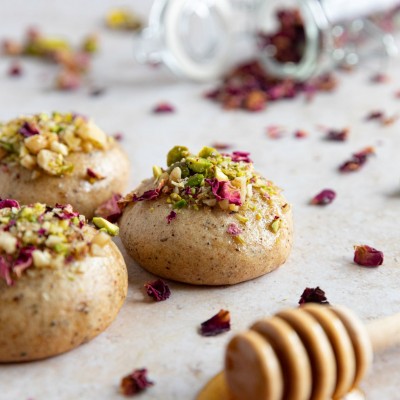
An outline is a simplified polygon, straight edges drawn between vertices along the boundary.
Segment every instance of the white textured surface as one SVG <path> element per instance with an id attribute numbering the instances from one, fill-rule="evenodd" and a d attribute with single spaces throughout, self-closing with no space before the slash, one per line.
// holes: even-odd
<path id="1" fill-rule="evenodd" d="M 391 114 L 399 111 L 400 103 L 392 94 L 400 87 L 399 60 L 390 69 L 391 83 L 376 85 L 369 83 L 370 71 L 362 71 L 340 77 L 341 83 L 336 94 L 318 95 L 312 103 L 306 103 L 301 99 L 273 104 L 267 111 L 255 114 L 240 112 L 223 112 L 218 106 L 203 99 L 202 94 L 207 87 L 178 81 L 162 70 L 149 70 L 134 63 L 132 56 L 132 40 L 130 35 L 106 32 L 99 21 L 113 1 L 44 1 L 2 0 L 0 8 L 1 15 L 0 36 L 20 37 L 27 25 L 36 24 L 46 32 L 64 34 L 76 41 L 86 32 L 96 29 L 101 33 L 102 51 L 95 63 L 93 75 L 95 82 L 107 88 L 106 94 L 97 98 L 89 97 L 86 90 L 68 94 L 51 91 L 52 66 L 24 60 L 25 76 L 14 80 L 5 75 L 10 61 L 2 57 L 0 61 L 0 120 L 6 120 L 18 114 L 49 110 L 72 110 L 92 116 L 99 125 L 110 133 L 121 131 L 125 133 L 124 145 L 132 159 L 132 187 L 149 175 L 153 164 L 164 164 L 165 153 L 175 144 L 184 144 L 195 150 L 215 141 L 232 143 L 238 149 L 250 151 L 258 170 L 284 188 L 286 197 L 293 205 L 296 232 L 293 251 L 288 262 L 276 272 L 256 280 L 232 287 L 200 288 L 171 283 L 172 298 L 160 304 L 150 303 L 142 293 L 143 283 L 153 278 L 127 258 L 130 275 L 129 296 L 117 320 L 107 331 L 91 342 L 67 354 L 44 361 L 26 364 L 0 366 L 0 400 L 67 400 L 71 399 L 100 400 L 120 398 L 117 391 L 120 378 L 134 368 L 147 367 L 155 386 L 139 397 L 144 399 L 183 400 L 192 399 L 204 383 L 221 368 L 225 344 L 234 333 L 244 329 L 254 320 L 284 307 L 295 307 L 304 288 L 319 285 L 325 290 L 331 303 L 348 305 L 366 320 L 400 311 L 400 174 L 400 122 L 386 128 L 362 119 L 372 109 L 382 109 Z M 400 364 L 400 347 L 377 357 L 372 372 L 364 380 L 363 387 L 370 400 L 399 400 Z M 196 333 L 197 326 L 222 308 L 229 309 L 232 315 L 232 331 L 219 337 L 203 338 Z M 385 264 L 377 269 L 363 269 L 352 264 L 353 244 L 365 243 L 385 251 Z M 360 172 L 341 176 L 335 168 L 353 153 L 369 145 L 376 146 L 377 154 Z M 345 143 L 324 142 L 316 124 L 339 128 L 350 126 L 350 139 Z M 307 203 L 312 196 L 325 187 L 334 188 L 338 195 L 334 203 L 325 208 L 310 207 Z M 271 124 L 286 125 L 290 132 L 286 138 L 274 141 L 265 137 L 265 127 Z M 166 99 L 176 105 L 177 113 L 169 115 L 151 115 L 153 104 Z M 294 139 L 291 132 L 298 127 L 310 131 L 310 138 Z M 130 3 L 145 13 L 151 3 L 137 0 Z"/>

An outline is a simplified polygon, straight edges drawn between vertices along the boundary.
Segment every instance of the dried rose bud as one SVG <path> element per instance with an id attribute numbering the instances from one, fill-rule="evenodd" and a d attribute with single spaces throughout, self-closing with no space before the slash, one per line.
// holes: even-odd
<path id="1" fill-rule="evenodd" d="M 165 102 L 164 102 L 156 105 L 153 109 L 153 113 L 161 114 L 164 113 L 174 113 L 175 111 L 175 110 L 174 106 L 169 103 Z"/>
<path id="2" fill-rule="evenodd" d="M 325 205 L 329 204 L 335 199 L 336 195 L 336 194 L 333 190 L 329 189 L 324 189 L 319 193 L 315 196 L 314 196 L 310 202 L 313 205 Z"/>
<path id="3" fill-rule="evenodd" d="M 59 74 L 56 79 L 56 87 L 61 90 L 74 90 L 78 89 L 81 85 L 81 77 L 78 73 L 64 69 L 59 73 Z"/>
<path id="4" fill-rule="evenodd" d="M 295 130 L 294 137 L 300 139 L 308 137 L 308 132 L 307 132 L 303 130 L 297 130 L 296 132 Z"/>
<path id="5" fill-rule="evenodd" d="M 317 303 L 322 304 L 329 305 L 329 303 L 325 295 L 325 292 L 318 286 L 315 288 L 306 288 L 303 292 L 298 303 L 300 305 L 307 303 Z"/>
<path id="6" fill-rule="evenodd" d="M 169 287 L 163 280 L 159 279 L 158 280 L 151 282 L 146 283 L 144 286 L 148 295 L 149 296 L 153 298 L 155 302 L 163 301 L 167 300 L 170 297 L 171 293 Z"/>
<path id="7" fill-rule="evenodd" d="M 380 251 L 367 245 L 360 245 L 358 246 L 354 246 L 354 262 L 360 266 L 369 267 L 377 267 L 383 264 L 384 257 L 383 252 Z"/>
<path id="8" fill-rule="evenodd" d="M 331 129 L 327 131 L 326 135 L 325 140 L 332 141 L 346 141 L 348 137 L 349 129 L 347 128 L 346 128 L 339 130 Z"/>
<path id="9" fill-rule="evenodd" d="M 339 167 L 339 171 L 342 172 L 353 172 L 359 170 L 366 162 L 371 155 L 375 154 L 374 148 L 372 147 L 367 147 L 361 151 L 353 154 L 351 159 L 345 162 L 340 166 Z"/>
<path id="10" fill-rule="evenodd" d="M 147 369 L 136 369 L 130 374 L 122 378 L 120 385 L 120 392 L 125 396 L 133 396 L 143 391 L 154 384 L 154 383 L 148 380 L 147 375 Z"/>
<path id="11" fill-rule="evenodd" d="M 208 320 L 202 323 L 201 322 L 200 334 L 204 336 L 214 336 L 230 330 L 230 312 L 225 310 L 221 309 L 218 313 Z"/>
<path id="12" fill-rule="evenodd" d="M 10 65 L 10 66 L 8 70 L 8 75 L 14 77 L 18 77 L 22 75 L 23 74 L 23 70 L 21 65 L 19 62 L 15 61 Z"/>

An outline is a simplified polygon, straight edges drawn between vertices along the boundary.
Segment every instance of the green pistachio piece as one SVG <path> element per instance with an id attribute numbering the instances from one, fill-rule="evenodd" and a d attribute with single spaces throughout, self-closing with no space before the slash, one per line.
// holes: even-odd
<path id="1" fill-rule="evenodd" d="M 187 204 L 186 200 L 182 199 L 178 201 L 179 202 L 174 203 L 173 208 L 181 209 L 182 208 L 186 206 L 187 206 Z"/>
<path id="2" fill-rule="evenodd" d="M 270 225 L 270 229 L 273 233 L 277 233 L 278 232 L 280 228 L 281 222 L 280 218 L 276 218 Z"/>
<path id="3" fill-rule="evenodd" d="M 188 148 L 184 146 L 175 146 L 168 152 L 167 157 L 167 166 L 169 166 L 175 163 L 181 161 L 188 153 L 189 155 Z"/>
<path id="4" fill-rule="evenodd" d="M 205 146 L 205 147 L 202 148 L 198 154 L 198 156 L 203 158 L 207 158 L 211 156 L 219 155 L 218 151 L 214 148 Z"/>
<path id="5" fill-rule="evenodd" d="M 63 243 L 58 243 L 54 245 L 54 251 L 58 253 L 59 254 L 64 254 L 64 255 L 68 253 L 70 246 L 69 244 Z"/>
<path id="6" fill-rule="evenodd" d="M 119 227 L 117 225 L 113 224 L 105 219 L 100 217 L 94 217 L 92 221 L 93 221 L 94 225 L 101 230 L 107 232 L 109 235 L 114 236 L 118 235 L 119 231 Z"/>
<path id="7" fill-rule="evenodd" d="M 216 167 L 215 168 L 214 177 L 219 181 L 227 181 L 229 180 L 228 176 L 223 173 L 220 168 Z"/>
<path id="8" fill-rule="evenodd" d="M 196 174 L 188 178 L 188 180 L 186 184 L 186 186 L 192 187 L 196 187 L 201 186 L 204 180 L 204 175 L 200 174 Z"/>
<path id="9" fill-rule="evenodd" d="M 204 158 L 198 157 L 192 157 L 194 156 L 186 158 L 189 169 L 197 173 L 202 173 L 206 171 L 212 166 L 211 162 Z"/>
<path id="10" fill-rule="evenodd" d="M 153 167 L 153 175 L 155 179 L 158 179 L 162 173 L 162 169 L 159 166 L 155 165 Z"/>

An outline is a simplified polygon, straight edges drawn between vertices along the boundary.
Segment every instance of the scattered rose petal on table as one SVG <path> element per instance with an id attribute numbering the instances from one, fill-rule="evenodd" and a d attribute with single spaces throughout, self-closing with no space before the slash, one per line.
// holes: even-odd
<path id="1" fill-rule="evenodd" d="M 148 380 L 147 375 L 147 369 L 142 369 L 136 369 L 130 374 L 122 378 L 120 385 L 120 392 L 125 396 L 133 396 L 137 394 L 142 392 L 155 383 Z"/>
<path id="2" fill-rule="evenodd" d="M 169 286 L 163 280 L 159 279 L 152 282 L 149 282 L 144 285 L 147 294 L 151 297 L 157 302 L 166 300 L 170 297 L 171 293 Z"/>
<path id="3" fill-rule="evenodd" d="M 200 334 L 204 336 L 215 336 L 230 330 L 230 312 L 226 310 L 221 309 L 218 313 L 208 320 L 202 323 L 200 329 Z"/>
<path id="4" fill-rule="evenodd" d="M 324 189 L 319 193 L 315 196 L 314 196 L 310 202 L 313 205 L 325 205 L 329 204 L 334 200 L 336 196 L 336 192 L 330 189 Z"/>
<path id="5" fill-rule="evenodd" d="M 375 151 L 373 147 L 367 147 L 361 151 L 352 155 L 351 159 L 350 159 L 339 166 L 339 171 L 345 173 L 350 172 L 354 172 L 360 169 L 366 162 L 369 158 L 371 156 L 375 154 Z"/>
<path id="6" fill-rule="evenodd" d="M 367 245 L 355 245 L 354 248 L 354 262 L 360 266 L 369 267 L 377 267 L 383 264 L 384 257 L 383 252 L 376 249 Z"/>
<path id="7" fill-rule="evenodd" d="M 322 290 L 318 285 L 316 288 L 309 288 L 307 287 L 303 292 L 298 303 L 300 305 L 307 303 L 317 303 L 322 304 L 329 305 L 329 303 L 326 297 L 325 292 L 326 291 Z"/>

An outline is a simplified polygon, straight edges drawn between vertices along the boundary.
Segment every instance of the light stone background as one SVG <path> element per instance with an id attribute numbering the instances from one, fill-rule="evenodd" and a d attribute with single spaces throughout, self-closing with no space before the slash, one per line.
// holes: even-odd
<path id="1" fill-rule="evenodd" d="M 287 199 L 293 204 L 295 227 L 294 247 L 288 262 L 277 271 L 256 280 L 231 287 L 203 288 L 171 283 L 172 295 L 168 301 L 157 304 L 148 301 L 142 290 L 143 284 L 154 277 L 142 270 L 126 256 L 130 277 L 128 299 L 113 325 L 93 341 L 64 355 L 43 361 L 26 364 L 0 366 L 0 400 L 100 400 L 121 398 L 117 392 L 120 378 L 135 368 L 146 367 L 155 385 L 140 397 L 144 399 L 183 400 L 192 399 L 209 378 L 221 369 L 225 345 L 234 333 L 244 330 L 255 320 L 285 307 L 295 307 L 304 287 L 322 286 L 331 303 L 349 306 L 365 320 L 400 312 L 400 226 L 400 122 L 388 127 L 380 127 L 375 123 L 362 121 L 369 111 L 380 108 L 390 114 L 400 112 L 400 100 L 394 98 L 393 92 L 400 88 L 399 59 L 389 69 L 391 83 L 375 85 L 369 82 L 371 71 L 366 69 L 340 76 L 340 85 L 334 94 L 320 94 L 310 104 L 301 99 L 273 104 L 263 113 L 224 112 L 216 105 L 203 99 L 202 92 L 211 86 L 179 81 L 165 70 L 154 70 L 136 64 L 133 58 L 133 40 L 131 35 L 105 31 L 101 22 L 108 8 L 122 3 L 115 1 L 46 1 L 0 0 L 0 39 L 8 35 L 19 39 L 28 25 L 37 25 L 49 34 L 58 33 L 76 42 L 86 33 L 95 30 L 100 33 L 102 50 L 95 60 L 92 76 L 95 83 L 106 88 L 104 96 L 92 98 L 86 89 L 66 94 L 52 90 L 53 67 L 36 61 L 23 61 L 25 73 L 21 78 L 11 79 L 6 74 L 10 61 L 2 56 L 0 60 L 0 120 L 6 120 L 20 114 L 47 110 L 74 111 L 92 116 L 99 125 L 109 133 L 121 131 L 125 134 L 124 146 L 132 161 L 132 188 L 149 175 L 153 164 L 163 165 L 166 152 L 175 144 L 185 144 L 195 151 L 215 141 L 233 143 L 235 149 L 250 151 L 258 170 L 284 188 Z M 400 398 L 400 347 L 376 357 L 372 371 L 364 380 L 363 387 L 370 400 L 395 400 Z M 230 310 L 232 317 L 232 331 L 217 337 L 203 338 L 197 332 L 197 326 L 222 308 Z M 385 264 L 377 269 L 365 269 L 352 264 L 353 245 L 367 243 L 385 252 Z M 358 150 L 371 145 L 376 146 L 377 154 L 356 174 L 342 175 L 337 172 L 337 166 Z M 317 124 L 340 128 L 350 126 L 350 139 L 345 143 L 330 143 L 323 140 Z M 311 207 L 307 203 L 314 194 L 327 187 L 337 191 L 337 199 L 326 208 Z M 286 138 L 274 141 L 265 136 L 265 127 L 272 124 L 285 125 L 289 132 Z M 170 115 L 152 115 L 150 109 L 161 100 L 171 101 L 178 111 Z M 129 4 L 145 15 L 150 6 L 150 1 L 132 0 Z M 297 127 L 309 131 L 311 136 L 302 140 L 294 139 L 292 133 Z"/>

